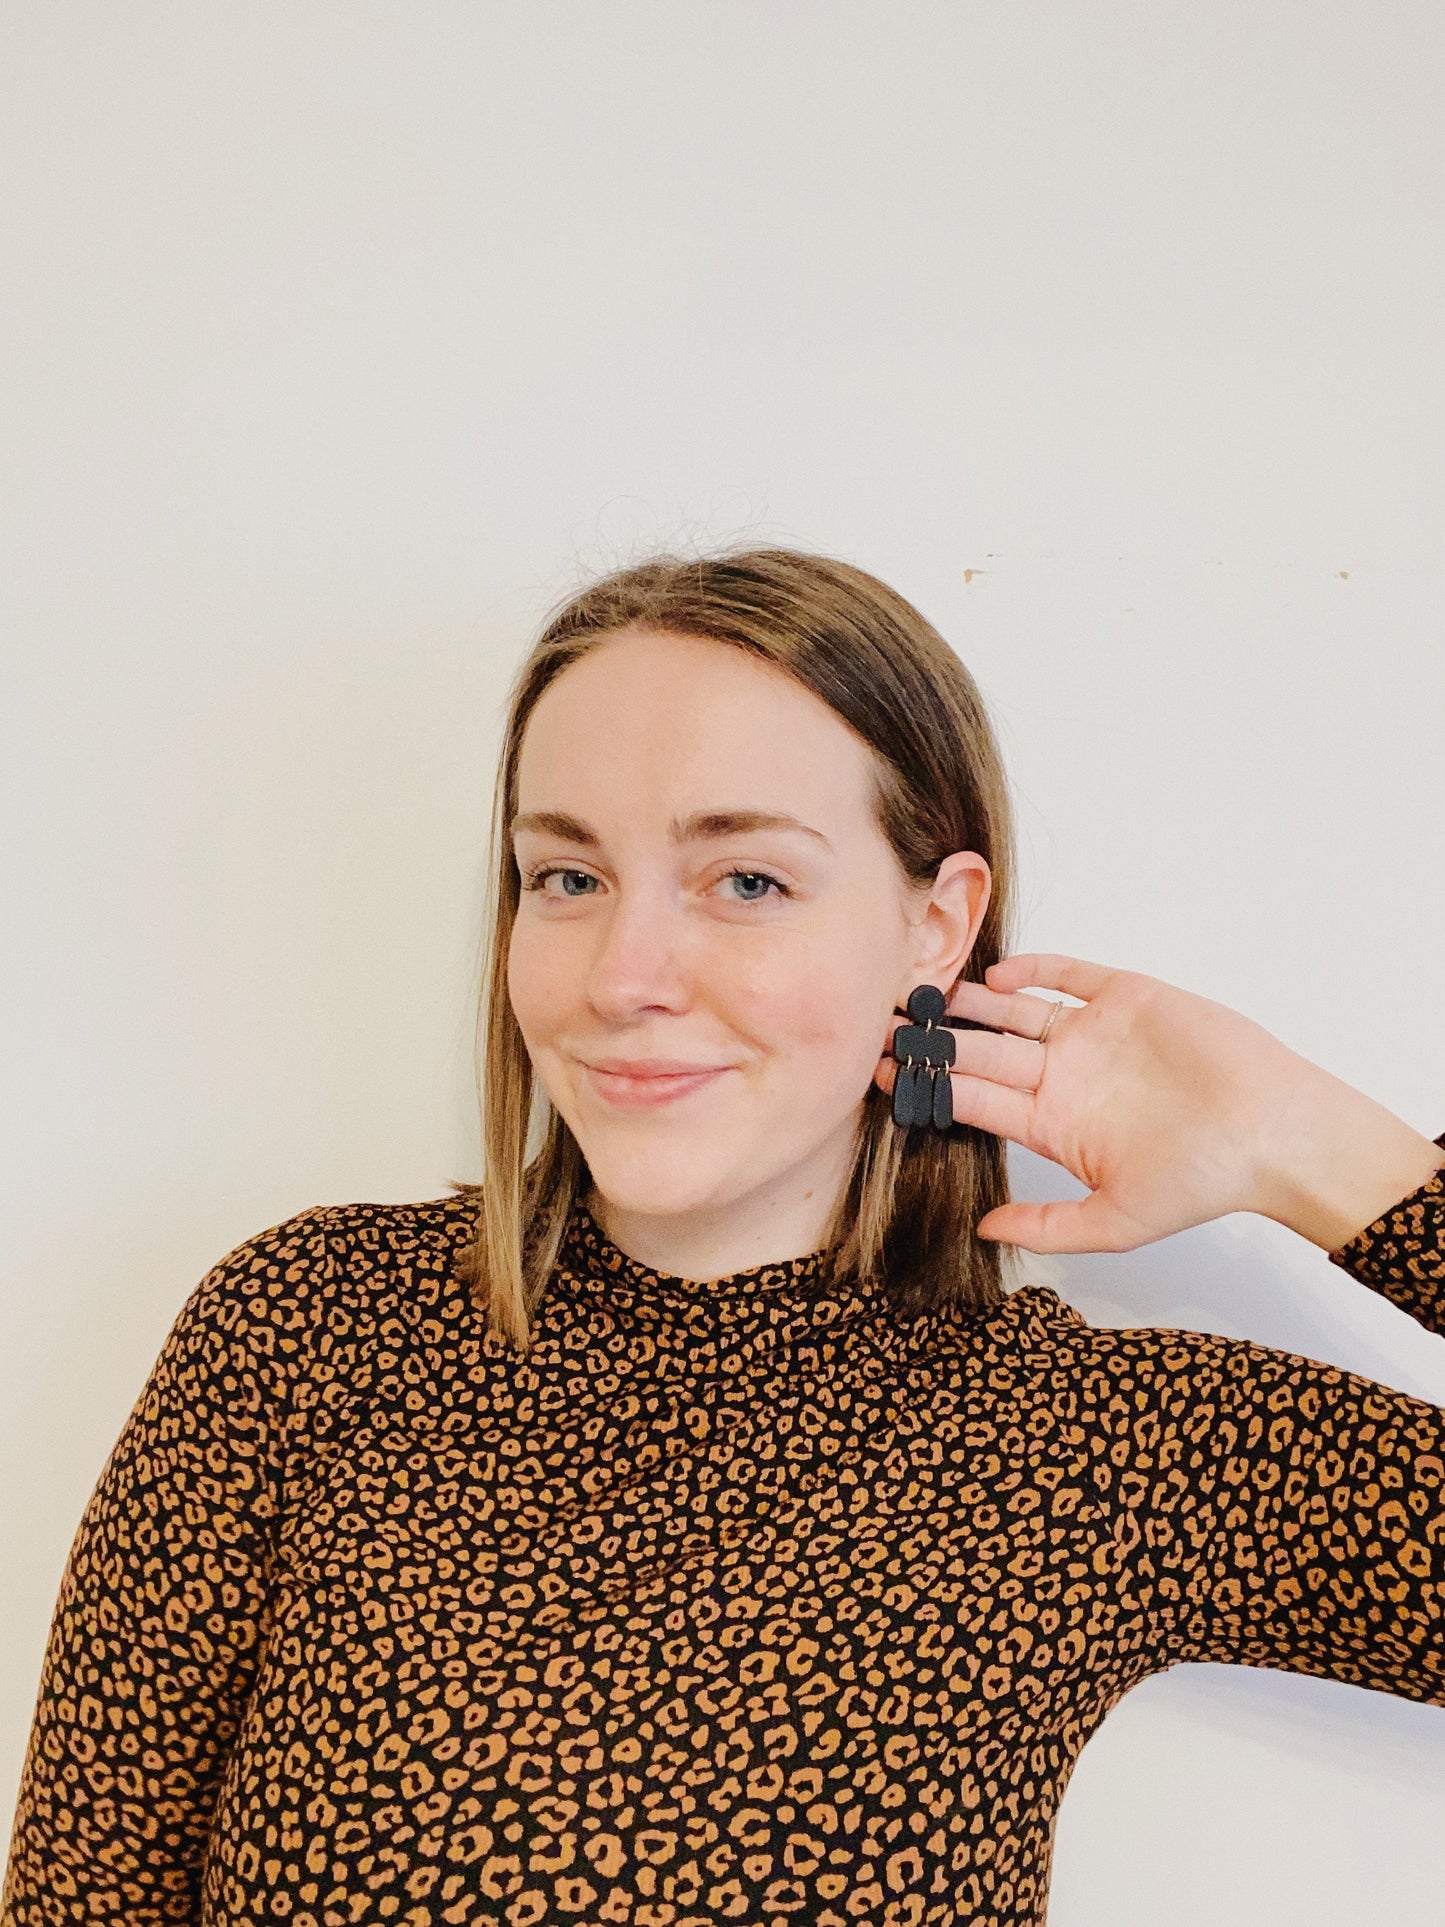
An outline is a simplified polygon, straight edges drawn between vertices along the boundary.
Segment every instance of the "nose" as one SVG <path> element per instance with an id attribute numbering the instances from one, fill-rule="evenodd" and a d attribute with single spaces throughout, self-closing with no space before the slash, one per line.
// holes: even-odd
<path id="1" fill-rule="evenodd" d="M 677 1011 L 688 1003 L 681 911 L 661 889 L 616 887 L 601 918 L 597 919 L 598 944 L 590 962 L 587 981 L 587 1000 L 600 1016 L 621 1023 L 650 1011 Z"/>

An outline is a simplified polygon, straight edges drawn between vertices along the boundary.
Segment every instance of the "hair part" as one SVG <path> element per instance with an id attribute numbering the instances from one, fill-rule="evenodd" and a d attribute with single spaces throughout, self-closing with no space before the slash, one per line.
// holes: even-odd
<path id="1" fill-rule="evenodd" d="M 687 559 L 665 553 L 610 573 L 568 598 L 551 615 L 512 684 L 493 801 L 485 963 L 478 1014 L 478 1062 L 483 1134 L 483 1182 L 456 1187 L 479 1201 L 476 1237 L 464 1267 L 491 1331 L 524 1352 L 573 1207 L 589 1179 L 581 1147 L 538 1083 L 508 996 L 507 961 L 521 891 L 511 843 L 522 742 L 535 705 L 556 677 L 613 633 L 638 627 L 731 644 L 785 672 L 836 713 L 873 751 L 876 820 L 909 883 L 927 888 L 947 855 L 969 848 L 986 858 L 993 879 L 990 901 L 961 976 L 975 981 L 1012 947 L 1015 864 L 1012 807 L 1001 755 L 983 698 L 965 666 L 918 610 L 875 576 L 833 557 L 768 547 Z M 1005 1248 L 973 1233 L 982 1215 L 1009 1200 L 1004 1141 L 968 1125 L 944 1133 L 895 1127 L 888 1097 L 874 1084 L 865 1096 L 854 1164 L 824 1239 L 838 1274 L 886 1297 L 904 1318 L 929 1309 L 985 1310 L 1002 1296 Z M 540 1149 L 527 1156 L 536 1104 L 545 1110 Z"/>

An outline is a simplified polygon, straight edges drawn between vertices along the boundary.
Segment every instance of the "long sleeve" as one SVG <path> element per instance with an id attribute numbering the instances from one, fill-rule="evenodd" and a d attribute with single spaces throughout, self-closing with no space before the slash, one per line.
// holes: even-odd
<path id="1" fill-rule="evenodd" d="M 289 1380 L 305 1318 L 271 1253 L 254 1244 L 240 1247 L 208 1274 L 183 1309 L 86 1509 L 65 1572 L 47 1650 L 22 1784 L 0 1919 L 5 1927 L 77 1922 L 142 1926 L 198 1920 L 201 1871 L 212 1809 L 254 1674 L 268 1603 L 268 1575 L 284 1470 Z"/>
<path id="2" fill-rule="evenodd" d="M 1424 1185 L 1329 1255 L 1332 1262 L 1349 1271 L 1432 1331 L 1445 1333 L 1445 1166 L 1444 1162 Z M 1445 1148 L 1444 1131 L 1432 1141 Z"/>
<path id="3" fill-rule="evenodd" d="M 1118 1541 L 1131 1582 L 1153 1603 L 1162 1642 L 1174 1658 L 1224 1661 L 1311 1673 L 1423 1700 L 1445 1704 L 1445 1410 L 1332 1366 L 1237 1341 L 1186 1333 L 1124 1334 L 1111 1360 L 1116 1384 L 1127 1383 L 1133 1448 L 1114 1495 L 1120 1505 Z M 1432 1329 L 1445 1330 L 1445 1175 L 1444 1169 L 1330 1256 Z"/>

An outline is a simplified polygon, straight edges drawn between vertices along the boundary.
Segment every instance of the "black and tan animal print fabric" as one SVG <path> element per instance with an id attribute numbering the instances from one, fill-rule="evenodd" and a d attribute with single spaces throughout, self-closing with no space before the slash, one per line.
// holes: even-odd
<path id="1" fill-rule="evenodd" d="M 1445 1231 L 1439 1190 L 1445 1183 L 1444 1165 L 1430 1181 L 1330 1255 L 1331 1260 L 1369 1284 L 1416 1320 L 1438 1332 L 1445 1326 L 1442 1298 L 1445 1294 Z M 1433 1141 L 1445 1148 L 1444 1131 Z"/>
<path id="2" fill-rule="evenodd" d="M 702 1285 L 647 1272 L 576 1211 L 527 1363 L 493 1346 L 455 1275 L 470 1207 L 459 1199 L 313 1209 L 247 1242 L 209 1273 L 186 1306 L 88 1507 L 65 1577 L 42 1682 L 3 1909 L 5 1927 L 59 1923 L 442 1927 L 567 1922 L 669 1927 L 793 1920 L 833 1927 L 1042 1922 L 1057 1804 L 1081 1747 L 1119 1696 L 1148 1674 L 1191 1658 L 1288 1668 L 1445 1703 L 1445 1413 L 1327 1366 L 1213 1336 L 1091 1328 L 1047 1289 L 1023 1288 L 986 1317 L 893 1323 L 804 1260 Z M 1445 1300 L 1445 1173 L 1331 1256 L 1438 1329 Z"/>

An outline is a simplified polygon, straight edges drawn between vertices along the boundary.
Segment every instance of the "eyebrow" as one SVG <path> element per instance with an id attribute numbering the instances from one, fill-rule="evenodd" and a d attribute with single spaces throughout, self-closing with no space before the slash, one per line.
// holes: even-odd
<path id="1" fill-rule="evenodd" d="M 764 831 L 793 831 L 814 838 L 831 851 L 832 845 L 823 833 L 790 814 L 749 809 L 715 810 L 697 812 L 684 819 L 673 819 L 669 827 L 670 840 L 675 844 L 718 839 Z M 601 838 L 589 825 L 565 812 L 547 810 L 518 813 L 512 824 L 512 836 L 527 833 L 548 834 L 586 848 L 600 848 Z"/>

